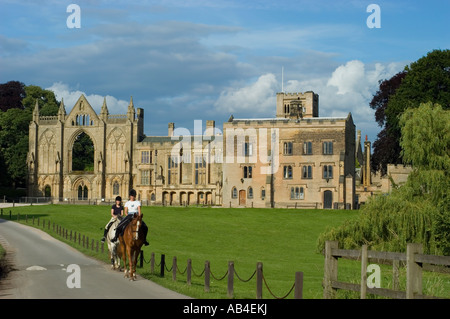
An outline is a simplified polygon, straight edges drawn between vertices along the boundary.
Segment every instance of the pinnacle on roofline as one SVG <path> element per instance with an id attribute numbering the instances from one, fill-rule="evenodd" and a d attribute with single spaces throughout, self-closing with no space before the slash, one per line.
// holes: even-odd
<path id="1" fill-rule="evenodd" d="M 133 107 L 134 109 L 134 105 L 132 96 L 131 95 L 130 100 L 129 107 Z"/>

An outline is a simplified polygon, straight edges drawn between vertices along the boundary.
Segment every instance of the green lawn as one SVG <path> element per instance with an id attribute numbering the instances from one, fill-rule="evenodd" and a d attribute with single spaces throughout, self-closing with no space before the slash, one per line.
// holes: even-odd
<path id="1" fill-rule="evenodd" d="M 149 227 L 148 239 L 151 245 L 144 248 L 145 263 L 143 268 L 137 270 L 140 274 L 166 287 L 197 298 L 227 298 L 227 279 L 219 281 L 211 278 L 211 293 L 204 293 L 204 277 L 192 276 L 192 286 L 186 285 L 186 275 L 178 273 L 176 282 L 172 282 L 172 274 L 166 271 L 164 279 L 159 276 L 159 267 L 155 267 L 155 274 L 150 274 L 150 256 L 153 251 L 156 257 L 156 264 L 160 262 L 161 254 L 165 254 L 167 267 L 171 268 L 173 256 L 177 256 L 178 266 L 181 272 L 185 271 L 187 259 L 191 258 L 194 274 L 200 274 L 203 270 L 205 261 L 210 260 L 212 274 L 218 279 L 226 273 L 228 261 L 234 261 L 236 273 L 243 279 L 248 279 L 255 270 L 257 261 L 263 263 L 264 276 L 270 289 L 277 297 L 284 296 L 293 286 L 296 271 L 304 272 L 304 283 L 303 294 L 304 298 L 322 298 L 322 285 L 324 258 L 316 249 L 317 239 L 320 233 L 328 227 L 337 226 L 345 221 L 358 216 L 359 211 L 331 210 L 257 209 L 243 209 L 180 207 L 143 207 L 144 220 Z M 25 215 L 28 215 L 28 225 L 32 225 L 31 216 L 35 217 L 35 227 L 39 216 L 41 229 L 43 219 L 59 225 L 67 229 L 76 231 L 96 241 L 101 239 L 104 226 L 109 219 L 110 210 L 108 206 L 50 205 L 12 208 L 13 220 L 17 220 L 17 213 L 21 214 L 20 221 L 25 224 Z M 235 278 L 234 298 L 255 298 L 256 284 L 255 278 L 245 283 Z M 360 276 L 360 262 L 344 261 L 339 267 L 340 278 L 353 277 L 357 281 Z M 96 253 L 72 243 L 72 245 L 85 253 L 108 262 L 107 254 Z M 264 285 L 262 298 L 273 298 Z M 9 218 L 9 209 L 3 209 L 3 218 Z M 53 231 L 45 226 L 46 231 L 60 239 Z M 293 298 L 292 292 L 287 298 Z M 354 297 L 348 294 L 343 297 Z"/>

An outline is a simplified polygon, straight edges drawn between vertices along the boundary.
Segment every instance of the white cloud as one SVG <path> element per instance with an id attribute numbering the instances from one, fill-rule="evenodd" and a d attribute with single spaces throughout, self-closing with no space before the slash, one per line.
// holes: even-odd
<path id="1" fill-rule="evenodd" d="M 237 111 L 246 113 L 246 112 L 251 111 L 257 114 L 262 114 L 274 111 L 274 106 L 276 102 L 276 91 L 278 84 L 275 75 L 271 73 L 268 73 L 261 76 L 253 83 L 244 87 L 236 88 L 230 87 L 222 91 L 218 99 L 215 103 L 216 110 L 232 113 Z"/>
<path id="2" fill-rule="evenodd" d="M 82 94 L 85 96 L 89 103 L 97 113 L 100 113 L 101 107 L 103 105 L 103 101 L 105 97 L 97 94 L 87 94 L 84 92 L 77 90 L 71 90 L 68 85 L 61 82 L 56 82 L 50 87 L 46 88 L 46 90 L 50 90 L 54 92 L 57 99 L 58 100 L 64 99 L 64 103 L 67 114 L 72 109 L 76 102 Z M 119 100 L 113 96 L 107 95 L 106 100 L 107 106 L 110 114 L 125 114 L 127 111 L 127 107 L 130 101 Z"/>
<path id="3" fill-rule="evenodd" d="M 387 64 L 377 63 L 370 65 L 357 60 L 353 60 L 337 67 L 333 72 L 321 77 L 311 77 L 305 80 L 293 79 L 284 79 L 284 92 L 303 92 L 311 90 L 319 95 L 319 116 L 345 117 L 351 112 L 357 129 L 362 129 L 364 134 L 368 134 L 373 141 L 380 129 L 374 119 L 374 111 L 370 108 L 369 103 L 379 87 L 379 80 L 389 79 L 403 68 L 404 63 L 391 63 Z M 268 73 L 261 76 L 253 83 L 245 85 L 237 84 L 224 90 L 214 104 L 215 108 L 218 112 L 226 112 L 233 113 L 237 117 L 253 117 L 257 116 L 269 117 L 274 115 L 276 107 L 276 93 L 281 87 L 281 82 L 273 73 Z"/>
<path id="4" fill-rule="evenodd" d="M 361 61 L 355 60 L 348 62 L 344 65 L 339 66 L 333 73 L 331 77 L 328 81 L 327 86 L 334 86 L 338 88 L 337 94 L 343 95 L 347 93 L 352 93 L 356 92 L 361 91 L 361 87 L 366 83 L 365 78 L 365 66 Z"/>

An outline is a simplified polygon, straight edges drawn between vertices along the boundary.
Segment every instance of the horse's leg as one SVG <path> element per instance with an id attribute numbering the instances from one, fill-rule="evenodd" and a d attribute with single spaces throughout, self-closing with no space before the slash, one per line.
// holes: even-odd
<path id="1" fill-rule="evenodd" d="M 110 253 L 111 269 L 115 270 L 113 269 L 115 269 L 114 258 L 115 253 L 114 252 L 114 248 L 110 247 L 109 248 Z"/>
<path id="2" fill-rule="evenodd" d="M 112 269 L 115 270 L 117 267 L 117 253 L 118 255 L 117 249 L 117 245 L 115 245 L 112 251 L 111 258 Z"/>
<path id="3" fill-rule="evenodd" d="M 135 249 L 133 248 L 129 250 L 131 250 L 130 257 L 130 280 L 135 280 L 135 259 L 134 257 L 135 253 Z"/>
<path id="4" fill-rule="evenodd" d="M 127 267 L 127 254 L 128 248 L 127 246 L 123 246 L 121 250 L 122 250 L 122 258 L 124 265 L 124 277 L 127 277 L 128 270 Z"/>
<path id="5" fill-rule="evenodd" d="M 137 279 L 136 278 L 136 270 L 137 262 L 138 252 L 135 247 L 135 249 L 133 249 L 133 256 L 132 254 L 133 262 L 133 280 Z"/>
<path id="6" fill-rule="evenodd" d="M 129 266 L 129 274 L 130 280 L 132 280 L 133 270 L 133 264 L 132 253 L 132 249 L 131 247 L 127 247 L 127 255 L 129 256 L 127 256 L 129 260 L 128 262 Z"/>

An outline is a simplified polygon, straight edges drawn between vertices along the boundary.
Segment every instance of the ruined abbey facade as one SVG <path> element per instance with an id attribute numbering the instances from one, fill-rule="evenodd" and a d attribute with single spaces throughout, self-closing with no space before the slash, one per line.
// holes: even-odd
<path id="1" fill-rule="evenodd" d="M 345 117 L 319 117 L 318 95 L 313 92 L 299 93 L 277 93 L 276 117 L 260 119 L 241 119 L 232 117 L 220 128 L 216 128 L 214 121 L 206 121 L 206 130 L 192 135 L 183 134 L 175 129 L 175 123 L 169 123 L 167 136 L 145 136 L 144 131 L 144 109 L 135 107 L 131 98 L 126 114 L 110 114 L 105 99 L 98 115 L 83 95 L 78 100 L 67 115 L 63 101 L 57 116 L 40 116 L 38 104 L 35 108 L 29 129 L 28 178 L 28 195 L 52 197 L 54 201 L 111 201 L 118 195 L 126 199 L 130 188 L 135 188 L 140 200 L 149 205 L 212 205 L 228 207 L 282 207 L 353 208 L 355 203 L 355 126 L 350 113 Z M 78 166 L 81 136 L 90 143 L 89 166 Z"/>

